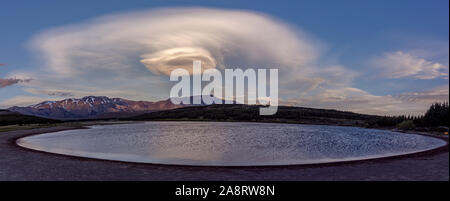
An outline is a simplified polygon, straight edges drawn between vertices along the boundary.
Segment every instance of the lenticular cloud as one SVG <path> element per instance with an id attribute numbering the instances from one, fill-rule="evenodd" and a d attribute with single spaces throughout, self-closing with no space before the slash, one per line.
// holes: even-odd
<path id="1" fill-rule="evenodd" d="M 245 68 L 249 67 L 256 68 L 272 67 L 285 68 L 296 68 L 307 65 L 316 58 L 316 50 L 298 30 L 293 30 L 276 19 L 257 13 L 245 11 L 198 8 L 176 8 L 174 9 L 160 9 L 135 12 L 103 17 L 80 24 L 67 26 L 47 31 L 34 38 L 32 45 L 41 53 L 48 67 L 54 72 L 64 75 L 70 75 L 88 73 L 94 70 L 97 72 L 102 69 L 119 73 L 134 68 L 144 66 L 155 75 L 169 75 L 174 68 L 184 68 L 190 71 L 192 67 L 192 60 L 202 60 L 204 69 L 211 68 L 221 68 L 225 66 Z"/>

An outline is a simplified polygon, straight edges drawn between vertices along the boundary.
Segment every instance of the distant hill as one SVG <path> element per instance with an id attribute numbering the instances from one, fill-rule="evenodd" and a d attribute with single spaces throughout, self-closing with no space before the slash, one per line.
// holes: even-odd
<path id="1" fill-rule="evenodd" d="M 90 96 L 78 99 L 72 98 L 59 101 L 46 101 L 38 104 L 25 107 L 12 107 L 7 110 L 0 110 L 0 125 L 43 123 L 51 121 L 50 119 L 65 120 L 88 120 L 109 119 L 132 120 L 144 121 L 149 120 L 182 120 L 205 121 L 241 121 L 264 122 L 276 122 L 331 125 L 341 125 L 348 126 L 393 128 L 405 121 L 409 121 L 415 125 L 411 127 L 435 127 L 444 126 L 448 127 L 448 103 L 437 103 L 430 107 L 429 111 L 424 116 L 383 116 L 360 114 L 352 112 L 324 109 L 284 106 L 279 106 L 276 115 L 263 116 L 259 115 L 259 108 L 264 106 L 254 105 L 245 105 L 234 102 L 234 104 L 220 104 L 206 105 L 203 101 L 199 104 L 187 104 L 175 105 L 169 99 L 155 102 L 143 101 L 135 101 L 118 98 L 110 98 L 102 96 Z M 223 102 L 223 100 L 214 98 L 218 102 Z M 189 97 L 191 103 L 195 97 Z"/>
<path id="2" fill-rule="evenodd" d="M 358 126 L 371 126 L 383 117 L 372 115 L 368 115 L 342 111 L 333 110 L 283 106 L 278 107 L 278 111 L 275 115 L 267 116 L 263 116 L 259 115 L 259 107 L 262 106 L 252 105 L 233 104 L 231 105 L 217 105 L 201 106 L 187 107 L 164 111 L 153 112 L 136 116 L 136 117 L 127 118 L 127 120 L 189 120 L 212 121 L 247 121 L 270 122 L 280 122 L 295 123 L 316 124 L 339 125 Z"/>
<path id="3" fill-rule="evenodd" d="M 8 110 L 18 112 L 22 114 L 62 120 L 89 119 L 115 118 L 120 117 L 127 117 L 149 112 L 172 109 L 183 107 L 183 105 L 174 105 L 169 99 L 155 102 L 143 101 L 135 101 L 119 98 L 110 98 L 103 96 L 88 96 L 80 99 L 72 98 L 59 101 L 46 101 L 38 104 L 25 107 L 14 107 L 8 108 Z"/>
<path id="4" fill-rule="evenodd" d="M 136 101 L 119 98 L 111 98 L 103 96 L 88 96 L 79 99 L 75 98 L 66 99 L 58 101 L 45 101 L 38 104 L 22 107 L 15 106 L 8 108 L 8 110 L 18 112 L 22 114 L 54 119 L 65 120 L 97 119 L 123 118 L 135 116 L 151 112 L 158 111 L 168 110 L 190 106 L 197 106 L 206 105 L 202 100 L 200 104 L 173 104 L 170 99 L 155 102 L 145 101 Z M 191 103 L 193 103 L 194 96 L 188 97 Z M 214 97 L 214 101 L 224 101 Z"/>
<path id="5" fill-rule="evenodd" d="M 38 124 L 53 123 L 57 123 L 61 121 L 56 120 L 43 118 L 39 117 L 24 115 L 17 112 L 15 112 L 7 110 L 0 110 L 0 126 L 10 125 L 31 124 Z"/>

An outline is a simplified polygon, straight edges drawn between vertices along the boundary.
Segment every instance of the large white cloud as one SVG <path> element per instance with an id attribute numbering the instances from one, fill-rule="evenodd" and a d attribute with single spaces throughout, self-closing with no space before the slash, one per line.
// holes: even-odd
<path id="1" fill-rule="evenodd" d="M 31 46 L 41 56 L 43 63 L 33 72 L 15 72 L 10 75 L 20 78 L 33 78 L 33 82 L 20 84 L 26 87 L 25 91 L 37 96 L 41 95 L 56 96 L 68 95 L 72 96 L 101 95 L 139 100 L 158 100 L 169 97 L 171 83 L 167 77 L 174 68 L 192 69 L 192 59 L 201 59 L 205 68 L 216 68 L 220 70 L 224 68 L 279 68 L 279 93 L 283 102 L 295 105 L 348 110 L 365 113 L 382 114 L 404 113 L 410 111 L 423 111 L 427 106 L 415 103 L 408 103 L 392 96 L 376 96 L 352 86 L 353 79 L 360 74 L 337 63 L 325 62 L 321 51 L 322 43 L 300 30 L 266 15 L 250 11 L 201 8 L 171 8 L 146 10 L 102 17 L 77 24 L 51 29 L 38 34 L 32 39 Z M 403 70 L 405 57 L 418 65 L 413 73 L 405 76 L 430 76 L 421 74 L 429 65 L 440 72 L 441 66 L 433 67 L 434 63 L 423 61 L 397 53 L 402 59 L 398 62 L 387 55 L 387 63 L 393 60 L 401 65 L 392 70 L 395 76 L 404 76 L 407 70 Z M 9 105 L 19 98 L 12 98 L 0 103 L 0 105 Z M 34 99 L 27 96 L 22 103 L 27 103 Z M 441 74 L 432 73 L 433 77 Z M 325 66 L 317 63 L 331 64 Z"/>
<path id="2" fill-rule="evenodd" d="M 155 94 L 155 81 L 167 89 L 170 84 L 167 77 L 174 68 L 184 68 L 191 71 L 193 59 L 201 59 L 203 68 L 278 68 L 280 76 L 280 91 L 291 99 L 314 89 L 351 82 L 355 73 L 339 65 L 325 66 L 317 65 L 322 44 L 307 34 L 274 18 L 258 13 L 249 11 L 200 8 L 172 8 L 140 11 L 102 17 L 79 24 L 65 26 L 44 31 L 33 38 L 31 45 L 43 59 L 45 72 L 41 75 L 31 77 L 41 77 L 32 86 L 51 85 L 53 89 L 59 91 L 77 86 L 77 91 L 82 91 L 81 85 L 89 86 L 84 89 L 92 93 L 121 86 L 121 90 L 131 82 L 135 83 L 130 90 L 139 93 Z M 167 98 L 169 90 L 162 95 Z M 61 89 L 53 88 L 59 85 Z M 42 88 L 34 91 L 43 91 Z M 120 93 L 115 96 L 124 96 Z"/>
<path id="3" fill-rule="evenodd" d="M 305 73 L 309 72 L 306 65 L 314 61 L 317 56 L 317 50 L 307 37 L 298 30 L 294 30 L 276 19 L 254 12 L 234 10 L 226 10 L 199 8 L 174 8 L 142 11 L 102 17 L 85 23 L 58 28 L 44 32 L 35 38 L 32 44 L 44 57 L 47 65 L 51 70 L 64 76 L 71 76 L 75 74 L 84 74 L 95 69 L 105 69 L 119 73 L 136 67 L 135 62 L 139 62 L 154 74 L 170 75 L 171 69 L 180 68 L 192 69 L 192 59 L 202 59 L 204 68 L 214 68 L 226 65 L 240 65 L 232 67 L 278 67 L 295 69 L 299 68 L 305 68 Z"/>

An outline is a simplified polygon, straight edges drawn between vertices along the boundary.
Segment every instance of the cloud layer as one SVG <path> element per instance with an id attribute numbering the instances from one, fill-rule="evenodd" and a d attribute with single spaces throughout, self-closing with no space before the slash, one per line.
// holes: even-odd
<path id="1" fill-rule="evenodd" d="M 64 76 L 70 76 L 74 74 L 84 74 L 95 69 L 106 69 L 119 73 L 135 66 L 129 65 L 138 62 L 149 69 L 154 75 L 169 75 L 172 69 L 179 68 L 192 69 L 192 59 L 199 59 L 203 61 L 203 68 L 219 68 L 227 64 L 243 66 L 248 65 L 274 65 L 291 68 L 304 66 L 315 59 L 317 51 L 307 38 L 298 31 L 273 18 L 257 13 L 245 11 L 198 8 L 176 8 L 174 9 L 162 9 L 116 15 L 99 18 L 87 23 L 59 28 L 48 31 L 35 38 L 32 45 L 44 56 L 47 65 L 51 70 Z"/>
<path id="2" fill-rule="evenodd" d="M 362 74 L 337 63 L 326 60 L 322 51 L 323 44 L 303 31 L 264 14 L 250 11 L 198 8 L 172 8 L 140 11 L 102 17 L 77 24 L 51 29 L 37 35 L 32 39 L 30 44 L 42 61 L 34 72 L 16 72 L 11 75 L 24 80 L 29 77 L 33 77 L 33 83 L 19 82 L 26 87 L 25 91 L 35 96 L 67 97 L 72 96 L 99 95 L 147 100 L 159 100 L 168 97 L 171 85 L 168 76 L 173 69 L 178 68 L 192 69 L 192 60 L 197 59 L 202 60 L 203 69 L 216 68 L 222 71 L 224 67 L 231 68 L 279 68 L 279 92 L 282 103 L 303 106 L 348 110 L 365 113 L 382 114 L 393 114 L 415 111 L 423 112 L 428 106 L 402 97 L 415 95 L 407 94 L 396 96 L 377 96 L 353 86 L 354 79 Z M 417 79 L 427 79 L 448 77 L 448 67 L 440 63 L 432 62 L 402 51 L 397 51 L 377 58 L 373 62 L 384 77 L 397 78 L 411 77 Z M 14 97 L 3 102 L 19 101 Z M 31 96 L 24 96 L 27 101 L 34 100 Z M 420 99 L 425 99 L 429 95 L 425 94 Z"/>
<path id="3" fill-rule="evenodd" d="M 49 85 L 46 80 L 65 80 L 65 84 L 59 84 L 61 88 L 74 88 L 66 82 L 76 81 L 77 90 L 99 91 L 129 85 L 131 79 L 137 83 L 140 79 L 140 86 L 133 85 L 136 93 L 150 93 L 167 98 L 169 89 L 162 94 L 155 93 L 155 86 L 165 85 L 165 89 L 170 87 L 167 76 L 174 68 L 184 68 L 191 72 L 193 59 L 201 59 L 203 69 L 214 68 L 221 70 L 225 67 L 230 68 L 278 68 L 283 81 L 279 87 L 286 89 L 284 95 L 293 98 L 314 89 L 349 82 L 355 73 L 339 65 L 325 66 L 317 65 L 321 44 L 307 34 L 276 19 L 259 13 L 247 11 L 199 8 L 174 8 L 149 10 L 102 17 L 80 24 L 66 26 L 49 30 L 37 35 L 32 41 L 31 45 L 43 58 L 45 69 L 44 76 L 38 76 L 42 85 Z M 78 86 L 81 82 L 90 87 Z M 289 92 L 291 88 L 298 90 L 293 93 Z M 25 76 L 33 76 L 26 73 L 21 73 Z"/>
<path id="4" fill-rule="evenodd" d="M 30 79 L 25 79 L 9 78 L 0 78 L 0 88 L 2 88 L 12 85 L 19 83 L 25 82 L 29 82 L 32 80 Z"/>
<path id="5" fill-rule="evenodd" d="M 435 62 L 428 61 L 424 59 L 402 51 L 398 51 L 396 52 L 391 52 L 385 53 L 382 57 L 376 58 L 373 62 L 374 65 L 382 70 L 383 75 L 389 78 L 398 78 L 409 77 L 417 79 L 423 79 L 448 78 L 449 73 L 448 69 L 449 67 L 439 63 Z"/>
<path id="6" fill-rule="evenodd" d="M 394 98 L 410 103 L 424 103 L 429 104 L 433 103 L 438 102 L 448 101 L 449 97 L 449 87 L 448 85 L 444 85 L 432 89 L 421 92 L 413 92 L 398 94 L 393 96 Z"/>

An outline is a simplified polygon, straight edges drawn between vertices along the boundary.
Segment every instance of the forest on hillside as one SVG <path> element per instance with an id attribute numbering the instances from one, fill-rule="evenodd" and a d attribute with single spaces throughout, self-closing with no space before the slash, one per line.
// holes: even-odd
<path id="1" fill-rule="evenodd" d="M 300 123 L 305 124 L 337 125 L 346 126 L 355 126 L 373 128 L 398 128 L 404 130 L 421 129 L 430 130 L 429 128 L 447 127 L 443 129 L 448 130 L 449 124 L 449 102 L 432 104 L 425 114 L 420 116 L 382 116 L 361 114 L 350 112 L 326 109 L 319 109 L 299 107 L 280 106 L 276 115 L 264 116 L 259 115 L 259 108 L 263 106 L 251 105 L 244 105 L 238 104 L 224 105 L 190 106 L 176 109 L 159 111 L 144 114 L 129 118 L 110 118 L 102 120 L 135 120 L 139 121 L 158 120 L 182 120 L 205 121 L 237 121 L 260 122 Z M 0 126 L 9 125 L 39 124 L 56 123 L 61 121 L 32 116 L 24 115 L 18 113 L 5 110 L 0 110 Z"/>
<path id="2" fill-rule="evenodd" d="M 385 127 L 394 127 L 396 126 L 402 129 L 412 129 L 420 127 L 425 128 L 440 127 L 449 127 L 449 105 L 448 101 L 443 103 L 433 103 L 424 115 L 416 116 L 390 116 L 392 117 L 386 116 L 379 119 L 375 122 L 378 126 Z"/>
<path id="3" fill-rule="evenodd" d="M 37 124 L 45 124 L 58 123 L 62 121 L 56 120 L 43 118 L 34 116 L 24 115 L 21 114 L 16 112 L 12 112 L 7 110 L 0 110 L 0 126 L 12 125 L 16 125 Z"/>
<path id="4" fill-rule="evenodd" d="M 279 106 L 277 114 L 269 116 L 263 116 L 259 115 L 259 108 L 263 106 L 249 105 L 220 105 L 198 106 L 187 107 L 171 110 L 153 112 L 126 119 L 129 120 L 185 120 L 208 121 L 240 121 L 263 122 L 277 122 L 294 123 L 317 124 L 355 126 L 377 128 L 392 127 L 398 127 L 401 129 L 413 129 L 417 127 L 436 127 L 443 126 L 448 127 L 449 116 L 448 103 L 434 103 L 423 116 L 382 116 L 361 114 L 350 112 L 334 110 L 297 107 Z"/>

